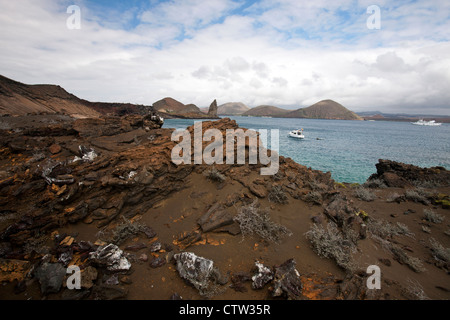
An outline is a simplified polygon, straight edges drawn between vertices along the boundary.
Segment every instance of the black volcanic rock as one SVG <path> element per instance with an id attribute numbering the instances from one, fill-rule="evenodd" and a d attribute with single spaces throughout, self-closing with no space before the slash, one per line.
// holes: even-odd
<path id="1" fill-rule="evenodd" d="M 388 187 L 405 187 L 425 183 L 432 184 L 435 186 L 446 186 L 450 185 L 450 172 L 443 167 L 437 167 L 425 168 L 393 161 L 380 159 L 376 166 L 378 172 L 369 177 L 368 181 L 376 179 L 379 179 L 385 182 Z"/>

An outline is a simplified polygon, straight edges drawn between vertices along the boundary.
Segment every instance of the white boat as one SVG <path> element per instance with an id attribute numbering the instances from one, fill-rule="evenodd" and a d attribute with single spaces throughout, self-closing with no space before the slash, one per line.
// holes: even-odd
<path id="1" fill-rule="evenodd" d="M 438 123 L 434 120 L 426 121 L 422 119 L 421 119 L 416 122 L 412 122 L 412 124 L 416 125 L 427 126 L 438 126 L 442 125 L 442 123 Z"/>
<path id="2" fill-rule="evenodd" d="M 294 130 L 289 133 L 289 136 L 295 138 L 300 139 L 304 139 L 305 137 L 303 133 L 303 129 L 299 130 Z"/>

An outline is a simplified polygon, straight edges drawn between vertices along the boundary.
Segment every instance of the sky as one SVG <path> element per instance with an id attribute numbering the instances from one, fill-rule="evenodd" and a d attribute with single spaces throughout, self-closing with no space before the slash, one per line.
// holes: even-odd
<path id="1" fill-rule="evenodd" d="M 390 113 L 437 114 L 450 115 L 450 0 L 405 1 L 371 0 L 312 1 L 296 0 L 261 1 L 249 0 L 172 0 L 168 1 L 146 0 L 119 1 L 115 0 L 0 0 L 0 74 L 27 84 L 57 84 L 81 98 L 92 101 L 125 102 L 149 105 L 167 96 L 187 104 L 192 103 L 207 108 L 215 98 L 219 105 L 228 102 L 242 102 L 251 107 L 265 104 L 292 109 L 306 107 L 324 99 L 333 99 L 353 111 L 378 111 Z M 74 5 L 80 10 L 69 10 Z"/>

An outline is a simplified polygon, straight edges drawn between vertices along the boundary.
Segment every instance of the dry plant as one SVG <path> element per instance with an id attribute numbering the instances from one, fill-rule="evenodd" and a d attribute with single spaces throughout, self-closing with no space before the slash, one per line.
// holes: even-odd
<path id="1" fill-rule="evenodd" d="M 414 190 L 412 189 L 410 189 L 405 192 L 405 196 L 407 200 L 428 205 L 429 203 L 427 199 L 427 194 L 425 194 L 423 190 L 419 188 L 418 188 Z"/>
<path id="2" fill-rule="evenodd" d="M 123 223 L 119 224 L 112 230 L 108 232 L 102 231 L 99 232 L 100 239 L 104 241 L 118 245 L 122 244 L 124 242 L 129 238 L 145 231 L 146 226 L 137 222 L 132 222 L 124 217 L 123 217 Z"/>
<path id="3" fill-rule="evenodd" d="M 430 238 L 431 249 L 433 257 L 438 261 L 449 262 L 450 262 L 450 248 L 446 248 L 441 245 L 436 239 L 432 238 Z"/>
<path id="4" fill-rule="evenodd" d="M 368 229 L 371 235 L 372 239 L 381 244 L 383 248 L 391 252 L 399 263 L 407 265 L 411 269 L 417 273 L 425 271 L 422 261 L 418 258 L 410 256 L 405 250 L 398 245 L 392 242 L 392 237 L 398 235 L 402 235 L 413 236 L 413 233 L 410 232 L 406 225 L 400 224 L 395 225 L 385 221 L 376 221 L 372 219 L 368 223 Z"/>
<path id="5" fill-rule="evenodd" d="M 362 186 L 366 188 L 377 188 L 375 189 L 387 188 L 387 186 L 383 180 L 379 179 L 373 179 L 365 182 Z"/>
<path id="6" fill-rule="evenodd" d="M 268 199 L 271 203 L 272 202 L 280 204 L 284 204 L 288 203 L 288 198 L 286 194 L 283 190 L 282 186 L 276 185 L 274 186 L 272 186 L 271 190 L 268 195 Z"/>
<path id="7" fill-rule="evenodd" d="M 265 240 L 272 242 L 279 243 L 283 237 L 293 235 L 287 228 L 272 221 L 271 220 L 268 208 L 261 210 L 256 199 L 254 202 L 246 206 L 241 207 L 237 216 L 234 217 L 234 220 L 239 223 L 240 229 L 244 238 L 246 236 L 256 234 Z"/>
<path id="8" fill-rule="evenodd" d="M 386 201 L 390 203 L 395 202 L 399 203 L 403 201 L 405 201 L 405 197 L 398 194 L 399 193 L 394 192 L 394 193 L 388 195 Z"/>
<path id="9" fill-rule="evenodd" d="M 371 191 L 363 187 L 359 187 L 355 189 L 354 195 L 361 200 L 366 201 L 368 202 L 373 201 L 377 198 L 375 194 Z"/>
<path id="10" fill-rule="evenodd" d="M 320 192 L 316 191 L 311 191 L 303 197 L 303 199 L 305 202 L 309 202 L 314 204 L 321 205 L 322 203 L 322 195 Z"/>
<path id="11" fill-rule="evenodd" d="M 408 236 L 413 237 L 414 235 L 405 224 L 398 222 L 395 224 L 390 223 L 384 220 L 369 219 L 368 224 L 368 229 L 372 234 L 385 239 L 390 238 L 397 235 L 404 235 Z"/>
<path id="12" fill-rule="evenodd" d="M 398 246 L 391 243 L 390 248 L 390 250 L 394 255 L 398 262 L 403 263 L 401 264 L 406 264 L 409 268 L 418 273 L 425 271 L 425 269 L 422 262 L 419 258 L 413 257 L 407 254 L 405 250 Z"/>
<path id="13" fill-rule="evenodd" d="M 430 222 L 437 224 L 442 223 L 444 219 L 444 216 L 438 214 L 433 211 L 434 210 L 428 209 L 424 209 L 424 219 L 425 219 Z"/>
<path id="14" fill-rule="evenodd" d="M 403 293 L 408 299 L 415 300 L 429 300 L 428 296 L 426 295 L 422 286 L 417 280 L 414 280 L 408 279 L 408 284 L 406 288 L 404 289 Z"/>
<path id="15" fill-rule="evenodd" d="M 209 179 L 213 181 L 222 182 L 226 180 L 226 177 L 221 173 L 220 173 L 213 165 L 211 169 L 205 170 L 203 174 Z"/>
<path id="16" fill-rule="evenodd" d="M 343 234 L 334 223 L 330 222 L 326 227 L 326 228 L 321 225 L 314 224 L 310 230 L 305 235 L 310 242 L 314 251 L 321 257 L 327 258 L 335 260 L 337 264 L 345 270 L 352 272 L 355 268 L 354 262 L 352 260 L 352 253 L 357 249 L 353 242 L 345 238 Z"/>

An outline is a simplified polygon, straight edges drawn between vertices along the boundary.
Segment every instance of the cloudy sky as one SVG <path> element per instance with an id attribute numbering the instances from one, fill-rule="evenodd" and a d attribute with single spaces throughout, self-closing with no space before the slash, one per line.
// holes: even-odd
<path id="1" fill-rule="evenodd" d="M 200 107 L 208 106 L 214 98 L 220 104 L 232 101 L 243 102 L 252 107 L 262 104 L 269 104 L 292 109 L 308 106 L 322 99 L 332 99 L 355 111 L 373 111 L 415 113 L 450 114 L 450 0 L 407 1 L 377 0 L 306 1 L 300 0 L 257 1 L 247 0 L 174 0 L 167 1 L 147 0 L 0 0 L 0 74 L 28 84 L 46 83 L 58 84 L 79 97 L 93 101 L 124 102 L 150 104 L 168 95 L 184 103 L 193 103 Z M 79 29 L 76 11 L 67 10 L 70 5 L 79 6 Z M 373 11 L 371 5 L 376 5 L 380 12 Z"/>

